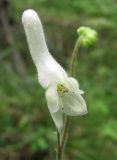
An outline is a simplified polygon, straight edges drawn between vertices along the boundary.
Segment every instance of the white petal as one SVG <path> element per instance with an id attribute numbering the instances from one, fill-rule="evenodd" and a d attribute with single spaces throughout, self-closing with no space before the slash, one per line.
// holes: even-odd
<path id="1" fill-rule="evenodd" d="M 74 78 L 73 77 L 69 77 L 68 80 L 70 90 L 74 92 L 77 90 L 78 93 L 80 94 L 84 94 L 84 91 L 79 89 L 79 85 L 78 81 Z"/>
<path id="2" fill-rule="evenodd" d="M 53 113 L 58 111 L 60 107 L 60 100 L 58 94 L 57 95 L 56 85 L 52 85 L 47 89 L 46 94 L 46 98 L 48 107 L 51 113 L 52 112 Z"/>
<path id="3" fill-rule="evenodd" d="M 63 106 L 63 112 L 67 114 L 68 115 L 73 116 L 86 114 L 87 112 L 87 107 L 85 102 L 82 96 L 78 93 L 72 93 L 68 92 L 70 93 L 66 93 L 61 97 Z"/>
<path id="4" fill-rule="evenodd" d="M 57 129 L 58 129 L 59 133 L 60 133 L 63 127 L 63 114 L 59 109 L 57 112 L 53 113 L 50 112 L 51 115 Z"/>
<path id="5" fill-rule="evenodd" d="M 74 78 L 73 77 L 69 77 L 68 80 L 68 84 L 69 82 L 70 88 L 72 88 L 75 92 L 75 90 L 79 89 L 79 85 L 78 81 Z"/>
<path id="6" fill-rule="evenodd" d="M 43 88 L 47 88 L 50 85 L 54 83 L 59 83 L 65 81 L 67 78 L 67 74 L 64 70 L 54 59 L 49 53 L 48 55 L 44 56 L 44 54 L 42 58 L 41 56 L 40 59 L 38 62 L 38 70 L 37 68 L 38 73 L 38 77 L 39 81 Z"/>
<path id="7" fill-rule="evenodd" d="M 41 22 L 37 14 L 34 10 L 29 9 L 23 13 L 22 19 L 22 23 L 23 23 L 26 34 L 27 39 L 28 41 L 29 47 L 31 54 L 33 60 L 36 66 L 38 74 L 38 78 L 40 83 L 42 86 L 42 87 L 46 88 L 51 84 L 54 82 L 56 82 L 63 81 L 67 76 L 66 72 L 64 70 L 55 60 L 51 55 L 48 50 L 46 43 L 44 34 Z"/>
<path id="8" fill-rule="evenodd" d="M 79 89 L 78 92 L 80 94 L 84 94 L 84 91 Z"/>
<path id="9" fill-rule="evenodd" d="M 36 66 L 38 65 L 39 57 L 40 59 L 40 54 L 42 54 L 48 52 L 48 49 L 46 43 L 44 34 L 42 26 L 40 19 L 39 19 L 37 14 L 34 10 L 30 9 L 29 9 L 25 11 L 24 12 L 22 16 L 22 22 L 24 26 L 24 28 L 28 42 L 30 50 L 32 56 L 32 60 L 33 59 Z"/>

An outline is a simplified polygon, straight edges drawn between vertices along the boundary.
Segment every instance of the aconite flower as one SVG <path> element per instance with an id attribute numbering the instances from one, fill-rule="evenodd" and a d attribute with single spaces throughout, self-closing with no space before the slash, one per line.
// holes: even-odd
<path id="1" fill-rule="evenodd" d="M 48 108 L 55 124 L 59 132 L 60 132 L 63 127 L 63 115 L 65 114 L 70 116 L 74 116 L 86 114 L 87 113 L 87 109 L 86 104 L 81 94 L 83 94 L 83 91 L 79 89 L 79 85 L 76 79 L 72 77 L 69 77 L 65 70 L 61 67 L 61 66 L 52 56 L 49 51 L 47 47 L 43 30 L 41 22 L 37 14 L 34 10 L 29 9 L 24 12 L 22 18 L 22 23 L 23 23 L 27 39 L 31 55 L 37 70 L 39 83 L 45 90 L 45 92 Z"/>

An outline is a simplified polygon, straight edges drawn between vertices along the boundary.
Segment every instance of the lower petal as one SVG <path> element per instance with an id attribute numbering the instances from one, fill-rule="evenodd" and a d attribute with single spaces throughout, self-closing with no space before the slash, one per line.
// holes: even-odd
<path id="1" fill-rule="evenodd" d="M 54 113 L 50 112 L 51 115 L 57 129 L 59 133 L 60 133 L 63 127 L 63 114 L 59 109 L 58 111 Z"/>
<path id="2" fill-rule="evenodd" d="M 57 93 L 56 86 L 56 84 L 54 84 L 49 87 L 48 88 L 46 92 L 46 98 L 48 107 L 51 113 L 52 111 L 53 113 L 58 111 L 58 110 L 60 106 L 60 101 L 59 97 Z"/>
<path id="3" fill-rule="evenodd" d="M 69 92 L 69 93 L 64 94 L 62 98 L 61 96 L 62 100 L 63 108 L 63 112 L 67 114 L 68 115 L 73 116 L 82 115 L 87 113 L 87 107 L 84 99 L 83 98 L 78 92 L 76 93 Z"/>

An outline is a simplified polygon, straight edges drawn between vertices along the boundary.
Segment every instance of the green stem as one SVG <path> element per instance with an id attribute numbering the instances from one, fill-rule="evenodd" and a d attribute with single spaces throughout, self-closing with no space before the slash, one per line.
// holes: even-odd
<path id="1" fill-rule="evenodd" d="M 57 148 L 57 160 L 63 160 L 63 156 L 64 150 L 67 140 L 68 136 L 69 124 L 69 118 L 66 114 L 65 116 L 64 123 L 63 133 L 60 140 L 60 134 L 57 130 L 57 137 L 58 141 Z M 81 38 L 78 38 L 75 44 L 74 50 L 73 50 L 72 54 L 72 58 L 70 68 L 70 76 L 73 76 L 74 74 L 75 63 L 76 61 L 77 55 L 81 42 Z"/>
<path id="2" fill-rule="evenodd" d="M 74 48 L 73 53 L 72 51 L 72 56 L 70 68 L 70 76 L 73 76 L 74 74 L 75 66 L 74 68 L 75 64 L 76 61 L 77 57 L 77 56 L 81 43 L 81 38 L 79 37 L 76 42 Z"/>
<path id="3" fill-rule="evenodd" d="M 57 152 L 56 156 L 56 160 L 60 160 L 61 158 L 60 145 L 60 134 L 57 129 L 57 148 L 56 152 Z"/>
<path id="4" fill-rule="evenodd" d="M 57 146 L 57 160 L 63 160 L 63 155 L 64 149 L 68 135 L 69 123 L 69 117 L 67 116 L 65 116 L 64 125 L 62 137 L 62 139 L 60 139 L 60 135 L 58 131 L 57 132 L 57 143 L 58 141 Z"/>
<path id="5" fill-rule="evenodd" d="M 63 134 L 60 146 L 60 150 L 63 152 L 65 147 L 66 142 L 68 137 L 69 123 L 69 117 L 66 115 L 65 114 L 64 127 Z M 63 155 L 63 153 L 61 154 Z"/>

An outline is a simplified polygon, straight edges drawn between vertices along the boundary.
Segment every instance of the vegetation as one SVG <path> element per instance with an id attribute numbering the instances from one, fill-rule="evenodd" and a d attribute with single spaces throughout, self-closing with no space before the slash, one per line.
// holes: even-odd
<path id="1" fill-rule="evenodd" d="M 56 137 L 54 130 L 53 123 L 49 114 L 45 100 L 43 89 L 39 86 L 35 68 L 30 56 L 23 29 L 21 22 L 21 17 L 24 10 L 30 8 L 35 9 L 40 15 L 44 28 L 49 48 L 55 58 L 68 70 L 72 51 L 77 36 L 76 29 L 81 25 L 89 26 L 98 31 L 98 43 L 93 47 L 86 49 L 81 48 L 78 56 L 78 60 L 76 72 L 76 78 L 78 78 L 81 87 L 85 92 L 84 98 L 85 97 L 88 107 L 88 114 L 82 117 L 75 117 L 71 119 L 71 125 L 68 143 L 66 151 L 67 153 L 65 159 L 68 160 L 72 159 L 75 160 L 117 160 L 117 154 L 116 150 L 117 146 L 117 99 L 115 96 L 117 92 L 116 76 L 117 70 L 116 64 L 117 36 L 117 5 L 116 0 L 71 0 L 64 0 L 60 1 L 54 0 L 31 0 L 13 0 L 11 1 L 1 0 L 0 5 L 0 88 L 0 159 L 3 160 L 26 160 L 30 159 L 33 160 L 52 160 L 54 153 L 53 149 L 56 143 Z"/>

